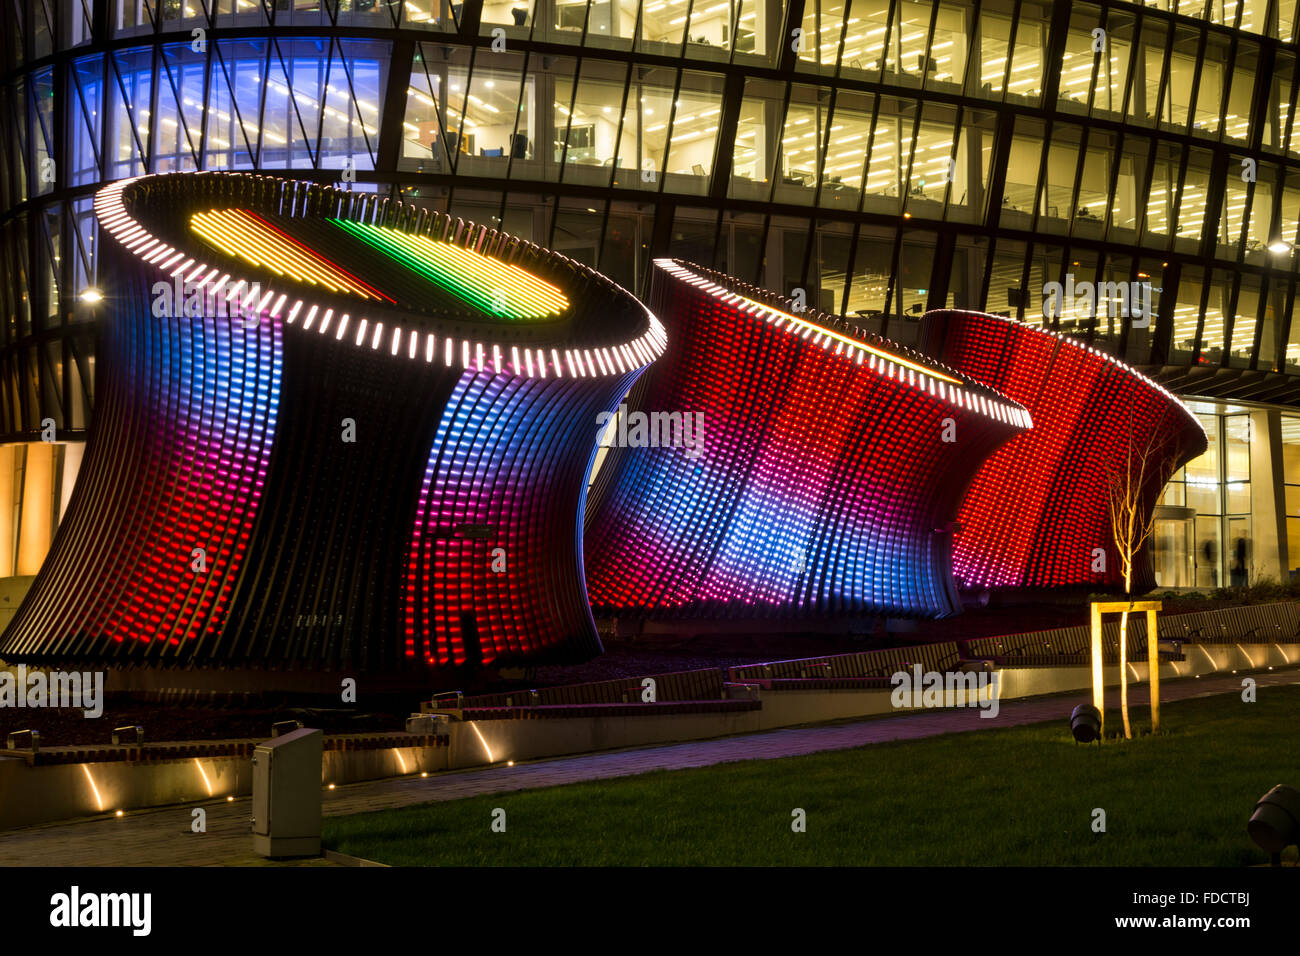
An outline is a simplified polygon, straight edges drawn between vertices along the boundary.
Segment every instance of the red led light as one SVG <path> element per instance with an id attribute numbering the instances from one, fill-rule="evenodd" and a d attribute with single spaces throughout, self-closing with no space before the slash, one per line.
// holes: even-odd
<path id="1" fill-rule="evenodd" d="M 988 459 L 971 484 L 958 518 L 961 530 L 954 543 L 953 570 L 959 580 L 970 586 L 1054 587 L 1068 585 L 1120 586 L 1120 564 L 1108 520 L 1108 478 L 1151 446 L 1150 460 L 1170 463 L 1166 475 L 1206 450 L 1206 437 L 1197 420 L 1175 396 L 1125 364 L 1074 339 L 998 316 L 954 310 L 937 310 L 922 317 L 921 348 L 947 364 L 1024 404 L 1033 416 L 1034 428 L 1016 437 Z M 1151 468 L 1140 494 L 1143 513 L 1149 515 L 1159 496 L 1158 468 Z M 1135 587 L 1155 584 L 1144 552 L 1136 565 Z"/>

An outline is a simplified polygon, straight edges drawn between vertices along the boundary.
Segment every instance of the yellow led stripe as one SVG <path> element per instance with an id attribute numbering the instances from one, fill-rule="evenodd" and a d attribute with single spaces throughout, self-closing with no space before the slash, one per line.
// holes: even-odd
<path id="1" fill-rule="evenodd" d="M 244 210 L 226 209 L 194 214 L 191 218 L 191 229 L 222 251 L 252 264 L 307 284 L 321 286 L 332 292 L 346 292 L 369 300 L 391 299 L 329 262 L 319 255 L 276 231 L 271 225 Z"/>

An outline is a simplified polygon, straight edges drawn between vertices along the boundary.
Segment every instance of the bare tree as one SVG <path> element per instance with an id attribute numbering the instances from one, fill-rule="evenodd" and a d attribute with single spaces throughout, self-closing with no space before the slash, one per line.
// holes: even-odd
<path id="1" fill-rule="evenodd" d="M 1134 567 L 1138 556 L 1153 532 L 1155 516 L 1154 500 L 1176 471 L 1176 459 L 1166 452 L 1167 435 L 1161 431 L 1166 419 L 1163 415 L 1144 443 L 1138 442 L 1130 429 L 1126 458 L 1107 473 L 1108 516 L 1112 538 L 1118 554 L 1125 597 L 1131 603 Z M 1121 613 L 1119 648 L 1121 709 L 1125 738 L 1131 738 L 1127 688 L 1127 643 L 1129 610 Z M 1149 667 L 1158 667 L 1158 659 L 1147 662 Z M 1145 492 L 1152 487 L 1155 493 L 1150 499 Z"/>

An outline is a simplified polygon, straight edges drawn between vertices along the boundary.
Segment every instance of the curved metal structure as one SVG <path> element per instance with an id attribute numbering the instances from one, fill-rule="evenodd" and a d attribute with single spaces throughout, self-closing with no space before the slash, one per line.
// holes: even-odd
<path id="1" fill-rule="evenodd" d="M 202 173 L 147 177 L 107 186 L 95 201 L 110 269 L 96 424 L 81 477 L 48 561 L 0 645 L 5 661 L 62 660 L 383 673 L 589 657 L 600 650 L 584 589 L 579 537 L 599 413 L 610 409 L 665 347 L 663 328 L 634 297 L 587 267 L 500 232 L 364 194 L 248 174 Z"/>
<path id="2" fill-rule="evenodd" d="M 606 609 L 751 616 L 859 612 L 943 616 L 960 608 L 949 567 L 950 524 L 967 483 L 988 455 L 1032 424 L 1024 408 L 950 369 L 818 312 L 796 312 L 794 303 L 711 271 L 674 260 L 656 260 L 649 302 L 671 332 L 667 353 L 629 398 L 625 420 L 610 424 L 614 447 L 596 483 L 584 546 L 592 605 Z M 682 441 L 664 440 L 664 422 L 681 427 Z"/>
<path id="3" fill-rule="evenodd" d="M 953 558 L 954 573 L 965 585 L 1049 587 L 1068 585 L 1123 586 L 1119 558 L 1109 518 L 1110 482 L 1132 471 L 1143 521 L 1151 515 L 1166 481 L 1178 467 L 1206 451 L 1206 434 L 1194 415 L 1170 392 L 1116 359 L 1069 337 L 997 316 L 953 310 L 937 310 L 922 317 L 921 343 L 924 351 L 1019 401 L 1032 413 L 1035 427 L 996 451 L 978 471 L 961 507 Z M 1145 591 L 1154 585 L 1145 547 L 1135 564 L 1135 586 Z"/>

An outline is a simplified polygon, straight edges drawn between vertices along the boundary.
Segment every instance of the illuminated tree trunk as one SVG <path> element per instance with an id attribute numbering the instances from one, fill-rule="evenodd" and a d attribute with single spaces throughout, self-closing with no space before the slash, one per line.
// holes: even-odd
<path id="1" fill-rule="evenodd" d="M 1125 738 L 1130 740 L 1132 736 L 1129 714 L 1127 686 L 1127 642 L 1129 611 L 1125 609 L 1121 616 L 1119 639 L 1120 693 L 1122 720 Z M 1131 602 L 1131 564 L 1126 568 L 1125 577 L 1125 597 Z"/>

